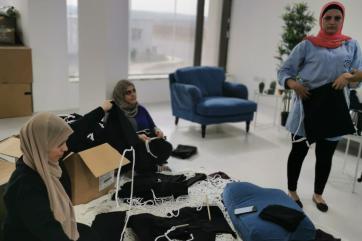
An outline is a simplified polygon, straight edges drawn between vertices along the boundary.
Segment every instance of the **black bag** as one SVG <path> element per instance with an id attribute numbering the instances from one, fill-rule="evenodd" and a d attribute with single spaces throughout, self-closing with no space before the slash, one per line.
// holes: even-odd
<path id="1" fill-rule="evenodd" d="M 197 152 L 197 147 L 193 146 L 185 145 L 179 145 L 171 152 L 171 156 L 179 158 L 184 159 L 188 158 L 196 154 Z"/>
<path id="2" fill-rule="evenodd" d="M 351 118 L 344 94 L 343 90 L 336 90 L 332 87 L 332 83 L 330 83 L 309 91 L 310 95 L 307 99 L 303 100 L 304 118 L 304 125 L 307 139 L 311 143 L 318 140 L 351 134 L 355 133 L 355 129 Z"/>

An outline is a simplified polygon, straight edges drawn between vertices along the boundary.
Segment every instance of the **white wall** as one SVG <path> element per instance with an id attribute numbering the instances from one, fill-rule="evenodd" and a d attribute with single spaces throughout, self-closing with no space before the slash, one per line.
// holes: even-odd
<path id="1" fill-rule="evenodd" d="M 18 23 L 22 31 L 22 35 L 24 44 L 32 49 L 33 77 L 33 99 L 34 111 L 61 110 L 78 107 L 77 85 L 68 82 L 67 43 L 66 16 L 66 6 L 65 1 L 53 0 L 8 0 L 0 3 L 3 5 L 14 5 L 20 13 L 20 17 Z"/>
<path id="2" fill-rule="evenodd" d="M 117 81 L 121 79 L 127 78 L 128 72 L 128 14 L 129 10 L 128 1 L 108 0 L 101 1 L 97 0 L 79 0 L 78 5 L 79 43 L 79 76 L 80 80 L 79 97 L 79 105 L 81 113 L 87 112 L 95 107 L 100 105 L 104 99 L 110 98 L 114 86 Z"/>
<path id="3" fill-rule="evenodd" d="M 256 89 L 258 84 L 254 79 L 257 77 L 266 79 L 266 89 L 272 80 L 276 80 L 276 74 L 278 61 L 273 57 L 277 55 L 277 47 L 281 37 L 283 21 L 281 17 L 287 4 L 302 1 L 292 0 L 275 0 L 271 1 L 263 0 L 234 0 L 233 5 L 231 26 L 228 61 L 228 71 L 236 81 L 244 83 L 249 87 L 249 93 Z M 349 0 L 341 1 L 346 6 L 346 16 L 343 33 L 351 36 L 356 39 L 362 44 L 362 33 L 360 23 L 362 23 L 362 15 L 359 13 L 362 8 L 362 1 Z M 304 0 L 314 14 L 315 18 L 318 19 L 321 7 L 328 0 L 313 1 L 315 0 Z M 313 34 L 319 32 L 319 25 L 317 20 L 316 26 L 312 31 Z"/>
<path id="4" fill-rule="evenodd" d="M 90 0 L 80 0 L 79 36 L 80 40 L 80 67 L 81 83 L 72 83 L 68 81 L 67 68 L 66 0 L 2 0 L 0 6 L 7 5 L 14 5 L 21 13 L 19 22 L 23 31 L 24 43 L 33 49 L 33 78 L 34 110 L 38 111 L 71 109 L 80 107 L 83 112 L 99 105 L 104 98 L 109 98 L 113 87 L 116 81 L 127 77 L 128 59 L 128 1 L 108 0 L 104 1 Z M 285 6 L 289 3 L 297 2 L 297 0 L 233 0 L 233 7 L 229 48 L 228 70 L 236 81 L 246 83 L 251 93 L 258 83 L 252 79 L 256 77 L 264 78 L 269 82 L 276 79 L 276 70 L 277 62 L 274 58 L 277 46 L 280 40 L 282 21 L 280 17 Z M 170 101 L 168 79 L 158 79 L 156 80 L 144 80 L 134 81 L 137 88 L 140 101 L 144 103 Z M 360 31 L 362 1 L 345 0 L 346 14 L 344 33 L 358 40 L 362 45 L 362 31 Z M 326 1 L 305 0 L 317 18 L 321 7 Z M 318 26 L 312 32 L 318 32 Z"/>

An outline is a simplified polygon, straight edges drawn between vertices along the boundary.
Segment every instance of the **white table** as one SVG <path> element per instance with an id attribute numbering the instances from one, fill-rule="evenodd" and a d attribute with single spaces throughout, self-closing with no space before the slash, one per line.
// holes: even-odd
<path id="1" fill-rule="evenodd" d="M 359 163 L 361 158 L 362 144 L 362 136 L 352 135 L 348 135 L 344 137 L 348 140 L 347 141 L 345 152 L 345 158 L 343 167 L 343 171 L 344 171 L 346 164 L 347 157 L 350 144 L 350 142 L 351 140 L 357 142 L 359 147 L 358 150 L 356 164 L 354 175 L 352 191 L 354 193 L 357 180 L 358 171 L 359 167 Z"/>
<path id="2" fill-rule="evenodd" d="M 254 93 L 254 99 L 258 106 L 261 98 L 270 98 L 271 100 L 275 102 L 273 116 L 273 126 L 275 126 L 278 118 L 278 112 L 280 112 L 280 107 L 282 96 L 283 95 L 272 94 L 258 93 L 260 92 L 256 91 Z M 254 125 L 254 129 L 256 126 L 258 110 L 260 108 L 256 107 L 258 108 L 256 112 L 255 111 Z M 273 99 L 274 97 L 274 101 Z"/>

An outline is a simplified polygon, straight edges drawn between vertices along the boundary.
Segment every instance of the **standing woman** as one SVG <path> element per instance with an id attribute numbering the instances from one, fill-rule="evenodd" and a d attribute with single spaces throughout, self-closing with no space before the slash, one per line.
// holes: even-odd
<path id="1" fill-rule="evenodd" d="M 320 28 L 318 35 L 314 36 L 309 36 L 295 47 L 278 72 L 278 78 L 280 85 L 288 89 L 294 90 L 295 94 L 293 101 L 293 106 L 291 110 L 285 127 L 292 133 L 292 149 L 289 155 L 287 171 L 289 195 L 296 201 L 299 206 L 303 206 L 297 193 L 297 184 L 303 161 L 309 149 L 309 143 L 307 141 L 306 128 L 305 124 L 307 119 L 319 117 L 312 116 L 307 112 L 304 104 L 313 96 L 314 90 L 326 86 L 331 85 L 327 91 L 340 90 L 342 91 L 349 83 L 358 81 L 361 77 L 362 63 L 361 51 L 357 41 L 352 39 L 348 36 L 342 34 L 342 30 L 345 14 L 344 6 L 338 2 L 329 2 L 322 8 L 319 20 Z M 315 151 L 316 159 L 313 201 L 318 209 L 323 212 L 328 211 L 328 206 L 322 195 L 330 173 L 333 155 L 338 142 L 341 138 L 341 134 L 327 137 L 323 137 L 318 136 L 312 141 L 316 143 Z M 334 124 L 338 125 L 336 118 L 331 118 L 324 125 Z M 328 103 L 330 100 L 323 100 Z M 312 105 L 316 106 L 316 101 Z M 342 102 L 345 102 L 344 97 Z"/>
<path id="2" fill-rule="evenodd" d="M 113 92 L 113 98 L 117 106 L 122 110 L 131 123 L 140 140 L 145 143 L 147 147 L 147 151 L 150 156 L 150 158 L 154 160 L 157 165 L 157 171 L 170 171 L 169 167 L 163 164 L 167 164 L 167 160 L 170 156 L 172 149 L 171 143 L 167 142 L 163 133 L 155 124 L 151 116 L 144 106 L 140 105 L 137 100 L 137 96 L 135 87 L 133 83 L 127 80 L 120 80 L 116 85 Z"/>
<path id="3" fill-rule="evenodd" d="M 4 196 L 5 205 L 7 210 L 7 214 L 4 224 L 4 236 L 6 241 L 18 241 L 22 240 L 33 241 L 67 241 L 86 240 L 88 239 L 79 238 L 79 234 L 72 204 L 62 185 L 59 180 L 62 172 L 58 162 L 67 149 L 66 142 L 69 136 L 72 132 L 71 128 L 60 118 L 50 113 L 41 113 L 36 115 L 29 121 L 25 125 L 20 132 L 20 137 L 21 149 L 24 155 L 16 162 L 16 168 L 9 181 Z"/>

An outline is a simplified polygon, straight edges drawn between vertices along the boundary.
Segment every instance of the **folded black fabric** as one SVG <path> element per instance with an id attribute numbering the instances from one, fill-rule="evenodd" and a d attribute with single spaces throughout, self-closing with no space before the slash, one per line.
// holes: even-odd
<path id="1" fill-rule="evenodd" d="M 95 231 L 100 236 L 101 240 L 102 241 L 119 241 L 121 237 L 121 233 L 124 227 L 126 212 L 124 212 L 118 211 L 120 212 L 115 212 L 103 213 L 96 215 L 91 227 L 93 231 Z"/>
<path id="2" fill-rule="evenodd" d="M 336 90 L 332 87 L 332 83 L 313 89 L 309 91 L 310 95 L 307 99 L 303 100 L 304 118 L 304 125 L 307 139 L 311 144 L 317 140 L 322 140 L 326 138 L 330 138 L 354 133 L 355 131 L 348 108 L 343 90 Z"/>
<path id="3" fill-rule="evenodd" d="M 316 232 L 316 236 L 315 241 L 341 241 L 341 239 L 336 238 L 335 239 L 332 235 L 325 232 L 319 229 L 317 229 Z"/>
<path id="4" fill-rule="evenodd" d="M 188 187 L 192 185 L 198 181 L 207 179 L 205 174 L 198 173 L 193 177 L 187 179 L 185 175 L 168 175 L 157 173 L 149 174 L 144 174 L 136 176 L 135 175 L 133 187 L 134 188 L 133 195 L 134 198 L 142 198 L 143 201 L 152 200 L 154 199 L 154 195 L 158 198 L 172 196 L 172 194 L 175 198 L 179 196 L 188 194 Z M 129 198 L 131 189 L 131 182 L 128 182 L 123 185 L 118 193 L 118 198 Z M 113 201 L 115 198 L 115 193 L 112 197 Z"/>
<path id="5" fill-rule="evenodd" d="M 79 239 L 76 241 L 103 241 L 98 233 L 90 227 L 86 225 L 81 223 L 77 223 L 77 229 L 79 233 Z"/>
<path id="6" fill-rule="evenodd" d="M 294 209 L 280 205 L 269 205 L 262 210 L 259 215 L 262 219 L 272 222 L 279 225 L 283 227 L 287 230 L 291 232 L 295 231 L 301 221 L 304 219 L 305 215 L 304 213 Z"/>
<path id="7" fill-rule="evenodd" d="M 128 223 L 128 228 L 130 226 L 140 241 L 152 241 L 169 231 L 168 236 L 171 240 L 189 240 L 193 236 L 192 240 L 203 241 L 214 241 L 217 234 L 224 233 L 232 234 L 235 239 L 237 235 L 233 232 L 219 207 L 215 206 L 211 206 L 209 207 L 211 219 L 210 221 L 207 207 L 203 207 L 199 212 L 196 208 L 186 207 L 179 210 L 179 216 L 170 218 L 154 216 L 154 215 L 147 213 L 135 215 L 131 216 Z M 157 239 L 160 241 L 168 240 L 164 237 Z"/>
<path id="8" fill-rule="evenodd" d="M 171 152 L 171 156 L 179 158 L 184 159 L 188 158 L 196 154 L 197 152 L 197 147 L 193 146 L 185 145 L 179 145 Z"/>

